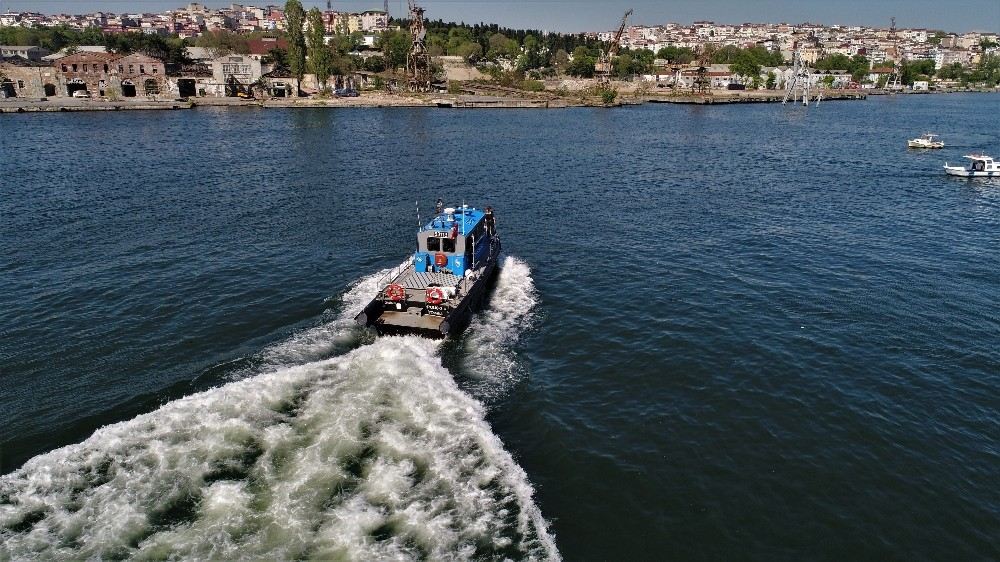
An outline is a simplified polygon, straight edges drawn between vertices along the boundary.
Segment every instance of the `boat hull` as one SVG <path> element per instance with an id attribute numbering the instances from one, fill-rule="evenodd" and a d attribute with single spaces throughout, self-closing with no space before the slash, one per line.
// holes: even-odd
<path id="1" fill-rule="evenodd" d="M 1000 177 L 1000 171 L 972 171 L 962 168 L 945 168 L 945 172 L 950 175 L 958 177 Z"/>
<path id="2" fill-rule="evenodd" d="M 944 148 L 944 142 L 926 143 L 921 143 L 910 141 L 908 141 L 908 148 L 921 149 L 939 149 Z"/>

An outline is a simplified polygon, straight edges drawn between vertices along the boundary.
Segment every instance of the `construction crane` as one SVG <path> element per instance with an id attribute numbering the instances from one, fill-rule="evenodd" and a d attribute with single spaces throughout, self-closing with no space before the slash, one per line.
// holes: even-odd
<path id="1" fill-rule="evenodd" d="M 888 38 L 892 43 L 893 55 L 894 59 L 893 64 L 893 71 L 891 75 L 887 80 L 885 88 L 892 93 L 902 89 L 901 83 L 901 69 L 906 60 L 899 56 L 898 41 L 896 30 L 896 20 L 893 16 L 890 20 L 891 23 L 889 31 Z"/>
<path id="2" fill-rule="evenodd" d="M 692 83 L 692 91 L 698 94 L 711 95 L 711 81 L 708 73 L 711 63 L 711 58 L 715 51 L 714 47 L 708 44 L 704 44 L 701 49 L 697 63 L 698 65 L 695 77 Z"/>
<path id="3" fill-rule="evenodd" d="M 801 51 L 797 45 L 793 53 L 793 64 L 792 73 L 786 83 L 786 92 L 782 102 L 783 105 L 790 101 L 794 104 L 796 100 L 801 99 L 803 105 L 808 106 L 810 97 L 810 73 L 801 56 Z"/>
<path id="4" fill-rule="evenodd" d="M 617 32 L 614 36 L 608 48 L 602 52 L 599 60 L 595 65 L 595 74 L 599 82 L 608 82 L 613 72 L 613 62 L 620 48 L 620 41 L 625 29 L 628 17 L 633 13 L 633 9 L 628 9 L 622 18 Z"/>
<path id="5" fill-rule="evenodd" d="M 409 82 L 410 91 L 426 92 L 430 90 L 431 85 L 430 66 L 430 58 L 426 46 L 426 29 L 424 21 L 424 8 L 417 6 L 413 0 L 408 0 L 410 15 L 410 32 L 412 39 L 411 47 L 407 57 L 406 70 Z"/>

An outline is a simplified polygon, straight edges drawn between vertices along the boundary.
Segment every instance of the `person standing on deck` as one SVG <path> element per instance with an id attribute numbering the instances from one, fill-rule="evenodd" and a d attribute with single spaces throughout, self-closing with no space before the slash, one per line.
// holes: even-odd
<path id="1" fill-rule="evenodd" d="M 436 203 L 435 208 L 435 213 L 438 215 L 442 213 L 444 208 L 444 204 L 443 199 L 439 198 Z"/>
<path id="2" fill-rule="evenodd" d="M 484 222 L 488 235 L 493 236 L 495 233 L 495 219 L 492 208 L 488 206 L 485 211 L 484 218 Z"/>

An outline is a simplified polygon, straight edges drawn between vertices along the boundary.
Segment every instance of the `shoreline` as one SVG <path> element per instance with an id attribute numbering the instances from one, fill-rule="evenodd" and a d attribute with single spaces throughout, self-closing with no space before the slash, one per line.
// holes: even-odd
<path id="1" fill-rule="evenodd" d="M 120 100 L 57 98 L 53 100 L 39 99 L 0 99 L 0 113 L 32 113 L 106 111 L 139 111 L 192 109 L 200 107 L 234 107 L 272 109 L 285 108 L 362 108 L 412 107 L 479 109 L 557 109 L 573 107 L 622 107 L 649 103 L 713 105 L 780 103 L 784 97 L 784 91 L 717 91 L 707 95 L 650 92 L 642 94 L 621 93 L 615 103 L 605 106 L 595 100 L 574 96 L 560 97 L 532 95 L 512 96 L 463 95 L 449 94 L 409 94 L 366 93 L 354 98 L 274 98 L 265 100 L 233 98 L 153 99 L 138 99 Z M 825 93 L 821 101 L 863 101 L 869 96 L 918 95 L 936 95 L 962 93 L 996 93 L 1000 90 L 953 90 L 943 91 L 889 92 L 878 90 L 839 90 Z"/>

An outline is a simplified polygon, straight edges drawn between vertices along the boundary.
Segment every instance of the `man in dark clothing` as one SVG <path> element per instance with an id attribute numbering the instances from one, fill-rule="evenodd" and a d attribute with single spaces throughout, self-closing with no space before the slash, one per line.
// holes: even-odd
<path id="1" fill-rule="evenodd" d="M 436 214 L 440 214 L 442 213 L 444 208 L 444 204 L 443 200 L 439 198 L 436 203 L 435 208 L 435 212 Z"/>
<path id="2" fill-rule="evenodd" d="M 486 207 L 484 218 L 484 223 L 486 227 L 487 232 L 490 236 L 494 235 L 495 231 L 495 218 L 491 207 Z"/>

